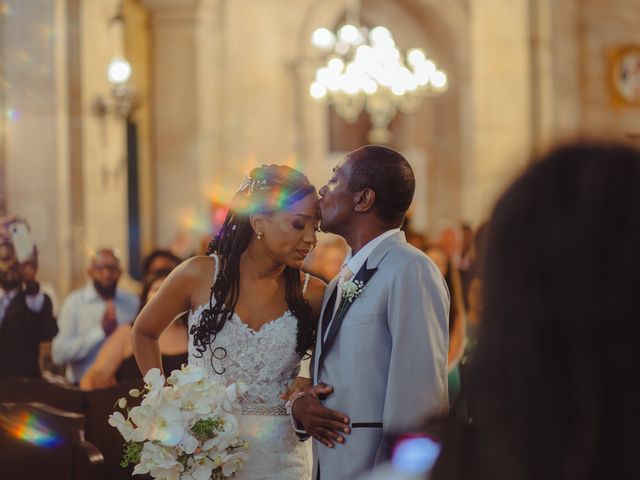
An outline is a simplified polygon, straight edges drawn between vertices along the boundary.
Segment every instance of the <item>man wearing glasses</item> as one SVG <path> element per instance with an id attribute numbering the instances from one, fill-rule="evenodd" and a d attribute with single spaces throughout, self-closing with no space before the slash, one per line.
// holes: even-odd
<path id="1" fill-rule="evenodd" d="M 91 280 L 84 287 L 71 293 L 64 301 L 58 321 L 59 332 L 53 341 L 52 354 L 54 363 L 60 365 L 67 364 L 66 375 L 70 383 L 77 384 L 84 373 L 92 364 L 103 342 L 119 325 L 132 322 L 138 313 L 139 301 L 135 296 L 116 288 L 121 274 L 120 262 L 117 252 L 112 249 L 102 248 L 93 255 L 87 272 Z"/>

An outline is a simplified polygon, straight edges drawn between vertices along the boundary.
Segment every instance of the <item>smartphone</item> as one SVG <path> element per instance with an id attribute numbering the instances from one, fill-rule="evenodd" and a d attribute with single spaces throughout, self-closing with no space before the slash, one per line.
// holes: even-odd
<path id="1" fill-rule="evenodd" d="M 16 258 L 19 263 L 23 263 L 33 258 L 35 250 L 35 245 L 31 236 L 28 225 L 23 220 L 16 220 L 8 225 L 8 228 L 12 243 L 16 256 Z"/>
<path id="2" fill-rule="evenodd" d="M 441 447 L 440 440 L 434 436 L 424 433 L 410 433 L 397 436 L 391 439 L 391 463 L 395 471 L 416 475 L 421 475 L 431 470 L 437 459 L 440 453 Z"/>

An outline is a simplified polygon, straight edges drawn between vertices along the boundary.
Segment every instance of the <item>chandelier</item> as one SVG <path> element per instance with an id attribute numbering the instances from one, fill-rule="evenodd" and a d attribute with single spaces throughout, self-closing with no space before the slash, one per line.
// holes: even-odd
<path id="1" fill-rule="evenodd" d="M 419 48 L 410 49 L 405 56 L 397 47 L 392 33 L 382 25 L 370 29 L 347 22 L 334 33 L 326 28 L 319 28 L 312 33 L 311 44 L 326 57 L 326 63 L 317 69 L 314 82 L 310 85 L 309 94 L 315 99 L 333 105 L 337 113 L 349 123 L 354 123 L 365 110 L 373 124 L 367 138 L 374 143 L 388 143 L 393 136 L 387 127 L 397 112 L 410 113 L 417 110 L 425 96 L 439 94 L 448 89 L 448 79 L 446 73 Z"/>

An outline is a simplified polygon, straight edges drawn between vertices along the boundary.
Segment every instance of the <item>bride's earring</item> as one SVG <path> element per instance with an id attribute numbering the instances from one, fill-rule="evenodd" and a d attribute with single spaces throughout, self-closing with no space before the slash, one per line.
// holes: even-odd
<path id="1" fill-rule="evenodd" d="M 258 232 L 257 233 L 257 239 L 260 240 L 262 239 L 263 235 L 264 234 L 260 231 Z"/>

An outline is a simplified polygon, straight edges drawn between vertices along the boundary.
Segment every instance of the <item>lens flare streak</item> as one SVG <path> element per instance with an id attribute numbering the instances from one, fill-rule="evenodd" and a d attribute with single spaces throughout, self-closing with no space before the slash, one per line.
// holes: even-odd
<path id="1" fill-rule="evenodd" d="M 8 433 L 11 437 L 39 447 L 48 448 L 53 448 L 63 443 L 62 439 L 57 436 L 55 432 L 47 427 L 42 421 L 32 414 L 24 411 L 13 415 L 0 415 L 0 427 Z"/>

